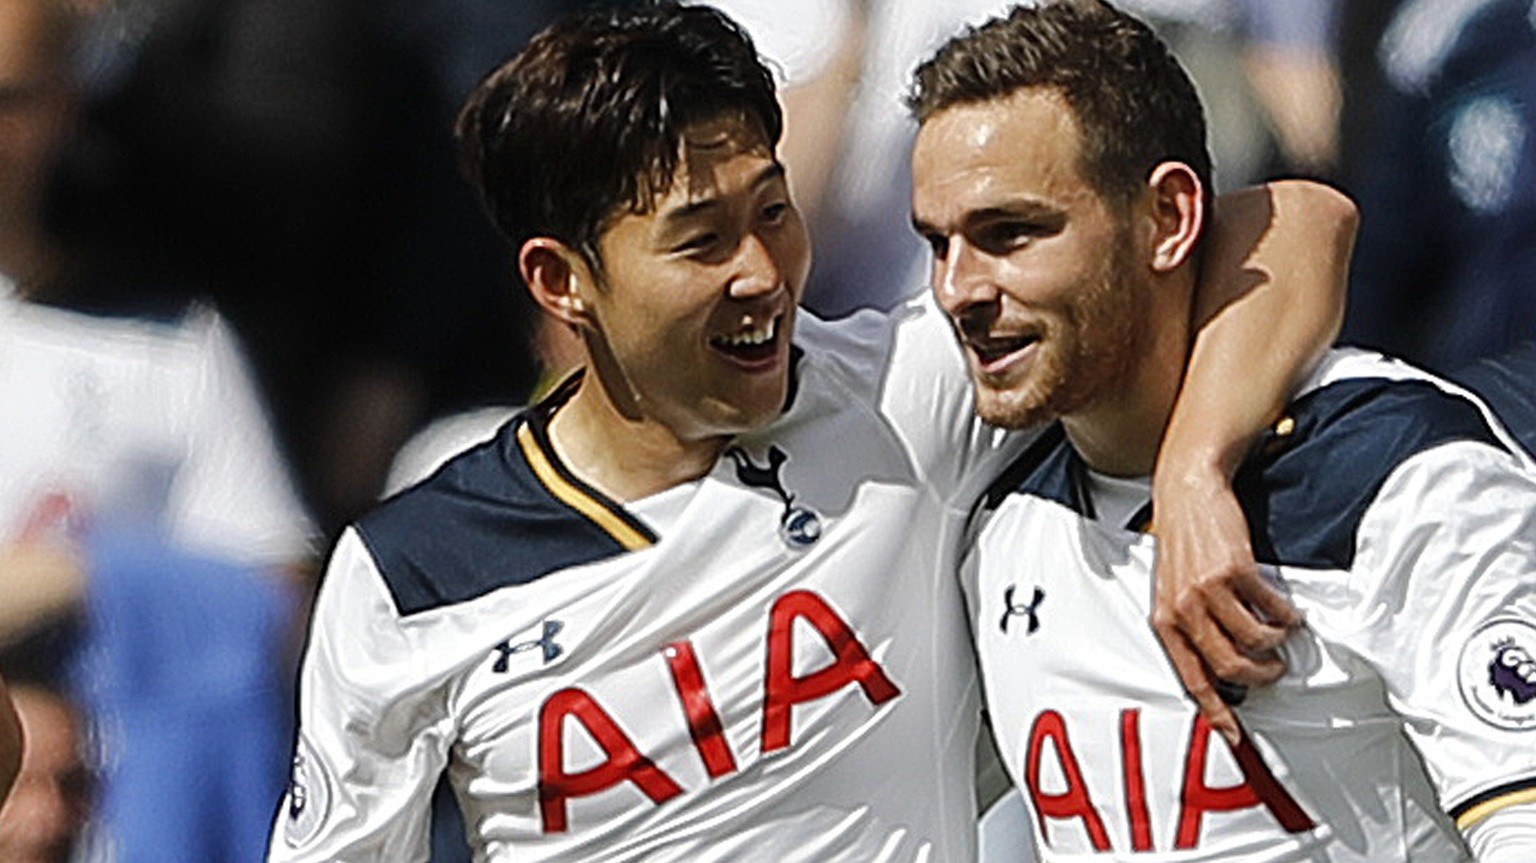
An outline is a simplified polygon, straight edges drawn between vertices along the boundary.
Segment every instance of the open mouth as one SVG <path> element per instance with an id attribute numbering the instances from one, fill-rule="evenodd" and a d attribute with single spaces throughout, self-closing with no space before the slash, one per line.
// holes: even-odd
<path id="1" fill-rule="evenodd" d="M 1039 342 L 1038 334 L 1030 333 L 1007 337 L 986 337 L 974 336 L 966 338 L 966 345 L 976 358 L 984 371 L 999 371 Z"/>
<path id="2" fill-rule="evenodd" d="M 778 352 L 780 323 L 783 316 L 781 314 L 733 333 L 714 336 L 709 341 L 712 348 L 741 363 L 750 365 L 763 363 L 775 357 Z"/>

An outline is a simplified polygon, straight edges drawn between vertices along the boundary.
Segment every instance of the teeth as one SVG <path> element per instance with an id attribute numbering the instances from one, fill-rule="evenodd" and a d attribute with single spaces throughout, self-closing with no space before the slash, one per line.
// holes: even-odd
<path id="1" fill-rule="evenodd" d="M 762 345 L 771 341 L 776 333 L 778 318 L 776 317 L 767 321 L 760 327 L 725 336 L 717 337 L 718 342 L 729 347 L 741 347 Z"/>

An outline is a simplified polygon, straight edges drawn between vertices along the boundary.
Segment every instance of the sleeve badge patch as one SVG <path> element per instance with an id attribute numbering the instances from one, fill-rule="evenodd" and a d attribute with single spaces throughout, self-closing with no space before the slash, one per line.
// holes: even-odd
<path id="1" fill-rule="evenodd" d="M 1462 647 L 1458 665 L 1458 682 L 1464 702 L 1479 719 L 1496 727 L 1516 731 L 1536 729 L 1536 626 L 1522 620 L 1504 619 L 1485 624 Z"/>
<path id="2" fill-rule="evenodd" d="M 291 848 L 299 848 L 314 839 L 328 816 L 331 803 L 331 782 L 324 765 L 306 739 L 300 736 L 293 762 L 290 783 L 283 810 L 283 833 L 286 844 Z"/>

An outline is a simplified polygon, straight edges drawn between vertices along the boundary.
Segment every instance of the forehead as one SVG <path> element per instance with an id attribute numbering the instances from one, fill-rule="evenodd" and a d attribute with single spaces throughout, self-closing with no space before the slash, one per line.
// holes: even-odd
<path id="1" fill-rule="evenodd" d="M 913 148 L 914 209 L 919 218 L 932 219 L 950 213 L 994 205 L 1019 195 L 1062 201 L 1095 196 L 1082 169 L 1082 137 L 1074 112 L 1054 89 L 1028 88 L 998 99 L 948 107 L 930 116 L 920 129 Z"/>
<path id="2" fill-rule="evenodd" d="M 764 170 L 776 164 L 774 149 L 761 129 L 743 117 L 731 115 L 691 125 L 682 133 L 676 169 L 667 186 L 653 201 L 652 212 L 665 217 L 677 211 L 730 193 L 743 181 L 750 183 Z"/>

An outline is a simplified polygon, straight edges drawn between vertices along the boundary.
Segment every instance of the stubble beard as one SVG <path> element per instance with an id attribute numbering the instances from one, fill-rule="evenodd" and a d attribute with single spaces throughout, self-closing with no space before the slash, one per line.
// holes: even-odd
<path id="1" fill-rule="evenodd" d="M 1090 407 L 1130 376 L 1140 338 L 1138 322 L 1145 320 L 1133 286 L 1126 281 L 1130 274 L 1127 238 L 1117 238 L 1112 252 L 1076 300 L 1048 319 L 1033 366 L 1018 386 L 997 388 L 977 380 L 977 413 L 986 422 L 1004 429 L 1025 429 L 1052 422 Z"/>

